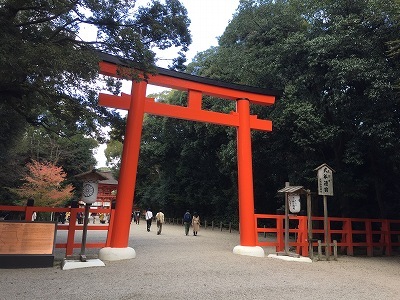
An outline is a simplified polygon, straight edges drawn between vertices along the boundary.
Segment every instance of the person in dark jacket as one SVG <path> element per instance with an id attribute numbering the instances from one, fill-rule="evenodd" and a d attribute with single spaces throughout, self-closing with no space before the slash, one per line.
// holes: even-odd
<path id="1" fill-rule="evenodd" d="M 189 232 L 189 230 L 192 220 L 191 214 L 190 214 L 189 210 L 187 210 L 183 217 L 183 219 L 185 230 L 185 235 L 187 236 Z"/>

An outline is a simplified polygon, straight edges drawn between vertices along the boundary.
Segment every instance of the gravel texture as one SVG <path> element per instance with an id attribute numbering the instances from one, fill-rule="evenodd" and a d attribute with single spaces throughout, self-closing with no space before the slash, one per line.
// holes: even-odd
<path id="1" fill-rule="evenodd" d="M 156 235 L 156 227 L 154 222 L 150 232 L 146 232 L 145 221 L 139 225 L 131 224 L 130 246 L 136 250 L 137 258 L 129 260 L 106 262 L 106 267 L 98 267 L 69 270 L 61 270 L 60 261 L 64 254 L 63 250 L 56 249 L 56 262 L 54 268 L 32 269 L 0 269 L 0 299 L 136 299 L 231 299 L 336 299 L 400 299 L 400 257 L 357 257 L 339 256 L 338 261 L 320 261 L 311 263 L 289 262 L 277 259 L 242 256 L 233 254 L 232 250 L 239 242 L 239 233 L 200 228 L 198 236 L 185 236 L 183 226 L 165 224 L 161 235 Z M 105 232 L 88 232 L 88 241 L 104 240 Z M 87 249 L 88 258 L 95 257 L 99 249 Z M 60 232 L 57 237 L 58 241 L 65 239 L 64 232 Z M 274 252 L 274 248 L 264 248 L 266 255 Z M 75 249 L 77 255 L 80 249 Z"/>

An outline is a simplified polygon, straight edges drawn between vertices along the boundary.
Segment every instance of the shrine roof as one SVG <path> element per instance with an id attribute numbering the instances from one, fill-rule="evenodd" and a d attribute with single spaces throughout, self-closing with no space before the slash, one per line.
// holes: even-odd
<path id="1" fill-rule="evenodd" d="M 99 181 L 99 183 L 104 184 L 117 185 L 118 183 L 118 182 L 113 176 L 111 171 L 100 171 L 98 172 L 106 178 L 108 178 L 107 179 Z"/>
<path id="2" fill-rule="evenodd" d="M 95 169 L 90 169 L 92 170 L 85 172 L 74 176 L 82 180 L 88 179 L 95 180 L 106 180 L 107 178 L 97 170 Z"/>
<path id="3" fill-rule="evenodd" d="M 264 95 L 277 96 L 281 96 L 282 92 L 275 90 L 271 90 L 263 88 L 226 82 L 199 76 L 190 74 L 167 69 L 158 67 L 155 67 L 156 74 L 158 74 L 170 77 L 186 80 L 199 83 L 241 91 L 259 94 Z M 102 61 L 124 67 L 137 69 L 141 70 L 140 66 L 136 67 L 137 64 L 135 62 L 117 57 L 112 55 L 101 52 L 99 52 L 99 57 Z"/>

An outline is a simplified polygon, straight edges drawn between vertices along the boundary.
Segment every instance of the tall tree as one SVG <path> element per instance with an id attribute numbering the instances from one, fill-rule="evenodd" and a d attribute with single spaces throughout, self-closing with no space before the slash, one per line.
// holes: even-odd
<path id="1" fill-rule="evenodd" d="M 83 140 L 75 137 L 82 135 L 104 141 L 100 127 L 122 121 L 117 112 L 98 106 L 97 101 L 98 90 L 107 88 L 117 93 L 121 83 L 108 81 L 101 83 L 98 73 L 98 51 L 104 52 L 128 59 L 145 71 L 152 72 L 152 67 L 157 59 L 154 49 L 178 48 L 179 53 L 176 58 L 171 58 L 171 68 L 181 68 L 184 61 L 184 53 L 191 42 L 187 12 L 178 0 L 150 1 L 144 6 L 138 6 L 137 1 L 105 0 L 50 1 L 44 0 L 5 0 L 0 2 L 0 163 L 6 171 L 13 169 L 16 157 L 14 153 L 15 147 L 25 136 L 31 126 L 44 128 L 48 133 L 73 140 L 79 143 Z M 88 160 L 92 165 L 93 157 Z M 91 146 L 87 144 L 89 152 Z"/>
<path id="2" fill-rule="evenodd" d="M 3 164 L 3 171 L 0 175 L 0 203 L 7 204 L 12 204 L 16 202 L 14 197 L 8 192 L 10 188 L 16 188 L 20 183 L 20 178 L 24 176 L 26 163 L 33 159 L 37 161 L 47 161 L 57 165 L 62 166 L 64 170 L 68 175 L 67 181 L 77 187 L 81 184 L 74 176 L 88 170 L 96 165 L 96 161 L 93 155 L 93 151 L 98 145 L 97 141 L 79 134 L 68 137 L 62 137 L 52 132 L 48 132 L 42 128 L 38 127 L 28 126 L 26 131 L 22 138 L 13 140 L 13 147 L 9 146 L 9 150 L 7 156 L 7 164 Z"/>
<path id="3" fill-rule="evenodd" d="M 93 80 L 98 79 L 96 51 L 102 51 L 129 59 L 137 63 L 145 70 L 150 70 L 156 59 L 153 48 L 163 49 L 175 46 L 185 51 L 191 40 L 188 28 L 189 22 L 186 9 L 176 0 L 167 0 L 164 5 L 158 1 L 153 1 L 146 7 L 136 7 L 136 1 L 121 1 L 117 0 L 101 1 L 86 0 L 72 1 L 33 1 L 5 0 L 0 5 L 0 50 L 2 54 L 0 60 L 0 96 L 1 110 L 17 113 L 26 123 L 43 126 L 49 130 L 62 134 L 65 127 L 90 134 L 97 131 L 97 126 L 108 118 L 117 116 L 103 108 L 97 106 L 97 94 Z M 85 37 L 81 28 L 89 27 L 97 33 L 93 40 Z"/>

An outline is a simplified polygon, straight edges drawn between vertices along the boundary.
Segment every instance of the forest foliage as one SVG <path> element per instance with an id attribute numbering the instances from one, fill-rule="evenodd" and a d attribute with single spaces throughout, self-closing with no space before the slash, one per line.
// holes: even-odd
<path id="1" fill-rule="evenodd" d="M 10 189 L 18 187 L 27 170 L 24 166 L 33 159 L 40 161 L 49 161 L 63 167 L 68 176 L 68 180 L 76 186 L 75 175 L 87 171 L 96 164 L 92 151 L 100 142 L 104 142 L 107 138 L 102 131 L 103 127 L 122 122 L 120 113 L 98 106 L 98 92 L 105 89 L 117 93 L 122 84 L 99 77 L 98 71 L 99 51 L 125 58 L 139 66 L 146 72 L 152 72 L 157 58 L 154 50 L 175 47 L 178 53 L 175 57 L 171 57 L 171 68 L 181 69 L 185 60 L 185 52 L 191 41 L 187 11 L 178 0 L 152 1 L 140 7 L 136 1 L 110 0 L 105 1 L 91 0 L 63 1 L 30 0 L 5 0 L 0 2 L 0 161 L 2 168 L 0 175 L 0 191 L 1 203 L 14 203 L 16 196 L 9 193 Z"/>

